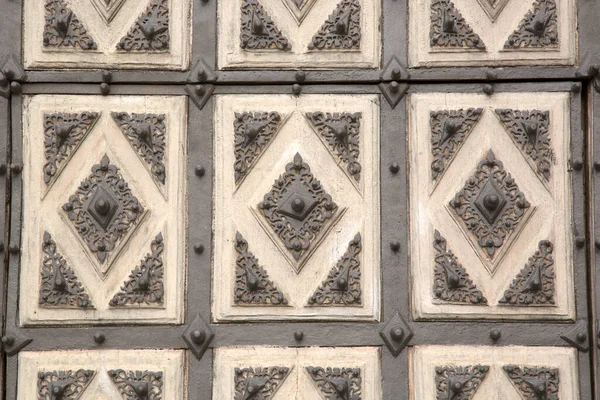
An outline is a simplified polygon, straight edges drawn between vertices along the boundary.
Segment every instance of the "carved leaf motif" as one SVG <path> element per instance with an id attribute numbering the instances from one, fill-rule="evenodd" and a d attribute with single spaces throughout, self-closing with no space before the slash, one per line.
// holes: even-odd
<path id="1" fill-rule="evenodd" d="M 349 243 L 347 250 L 334 267 L 330 271 L 327 278 L 312 295 L 308 302 L 311 305 L 361 305 L 361 292 L 360 277 L 361 275 L 359 254 L 362 248 L 361 243 L 361 236 L 358 232 L 353 240 Z"/>
<path id="2" fill-rule="evenodd" d="M 340 161 L 346 165 L 347 172 L 351 176 L 358 182 L 360 181 L 361 166 L 359 162 L 360 150 L 360 125 L 361 113 L 328 113 L 317 112 L 313 113 L 307 113 L 306 115 L 312 126 L 328 146 L 330 150 Z"/>
<path id="3" fill-rule="evenodd" d="M 434 285 L 433 290 L 435 298 L 445 302 L 464 304 L 468 304 L 487 305 L 487 300 L 482 293 L 472 281 L 465 269 L 458 261 L 456 257 L 451 250 L 446 250 L 447 243 L 445 238 L 435 229 L 433 245 L 436 251 L 435 259 L 434 280 Z"/>
<path id="4" fill-rule="evenodd" d="M 71 48 L 77 48 L 83 50 L 96 50 L 97 46 L 94 40 L 89 34 L 72 10 L 68 7 L 66 2 L 62 0 L 45 0 L 45 23 L 43 37 L 43 41 L 44 47 Z"/>
<path id="5" fill-rule="evenodd" d="M 558 38 L 557 19 L 556 4 L 555 0 L 535 0 L 533 4 L 533 8 L 528 12 L 520 23 L 518 27 L 509 37 L 505 43 L 504 48 L 507 49 L 532 48 L 544 48 L 549 47 L 554 48 L 558 47 Z"/>
<path id="6" fill-rule="evenodd" d="M 274 367 L 240 368 L 236 368 L 234 380 L 235 388 L 235 393 L 234 400 L 268 400 L 272 399 L 277 391 L 288 376 L 291 369 L 287 367 L 272 366 Z"/>
<path id="7" fill-rule="evenodd" d="M 239 184 L 273 140 L 281 127 L 282 118 L 278 112 L 245 112 L 243 113 L 235 113 L 234 129 L 235 151 L 235 160 L 234 167 L 236 184 Z"/>
<path id="8" fill-rule="evenodd" d="M 496 109 L 495 111 L 501 122 L 521 151 L 537 165 L 538 172 L 548 181 L 550 178 L 551 167 L 553 159 L 553 153 L 548 129 L 549 125 L 549 112 L 536 110 L 526 111 L 507 109 Z"/>
<path id="9" fill-rule="evenodd" d="M 450 0 L 431 0 L 431 16 L 430 39 L 430 46 L 435 47 L 480 50 L 485 50 L 486 46 L 481 39 L 464 19 L 459 11 Z"/>
<path id="10" fill-rule="evenodd" d="M 436 383 L 436 400 L 468 400 L 472 399 L 477 390 L 485 378 L 489 370 L 489 366 L 476 365 L 472 366 L 437 366 L 435 379 Z"/>
<path id="11" fill-rule="evenodd" d="M 93 127 L 98 119 L 100 113 L 92 112 L 84 112 L 80 113 L 60 113 L 44 114 L 44 154 L 46 162 L 43 168 L 44 176 L 44 181 L 47 185 L 54 179 L 58 172 L 67 162 Z"/>
<path id="12" fill-rule="evenodd" d="M 119 42 L 116 47 L 120 50 L 129 51 L 167 51 L 169 48 L 170 35 L 169 34 L 169 15 L 168 0 L 151 0 L 149 5 L 144 12 L 140 15 L 135 23 L 129 31 Z"/>
<path id="13" fill-rule="evenodd" d="M 538 249 L 533 256 L 529 258 L 528 262 L 523 269 L 519 272 L 502 297 L 499 301 L 501 304 L 518 306 L 539 305 L 551 305 L 555 304 L 554 293 L 555 295 L 555 285 L 554 262 L 552 256 L 553 246 L 550 241 L 544 240 L 539 242 Z"/>
<path id="14" fill-rule="evenodd" d="M 278 28 L 258 0 L 243 0 L 241 8 L 241 22 L 240 45 L 242 49 L 249 50 L 276 50 L 291 51 L 291 45 Z"/>
<path id="15" fill-rule="evenodd" d="M 92 307 L 90 299 L 83 286 L 75 274 L 74 270 L 69 266 L 64 258 L 57 250 L 56 245 L 48 232 L 45 232 L 42 247 L 42 249 L 45 254 L 42 264 L 40 294 L 39 304 L 43 307 L 58 308 L 65 308 L 79 307 L 83 308 Z"/>
<path id="16" fill-rule="evenodd" d="M 164 184 L 166 172 L 164 163 L 166 135 L 165 114 L 138 114 L 134 113 L 130 114 L 123 112 L 112 112 L 111 115 L 113 119 L 117 124 L 139 156 L 150 166 L 154 179 Z"/>
<path id="17" fill-rule="evenodd" d="M 140 265 L 135 267 L 129 276 L 129 280 L 125 281 L 120 291 L 113 296 L 109 303 L 110 306 L 143 305 L 162 305 L 164 294 L 163 279 L 164 269 L 162 255 L 164 249 L 164 245 L 162 233 L 159 233 L 151 244 L 151 253 L 146 254 L 145 258 L 141 261 Z"/>
<path id="18" fill-rule="evenodd" d="M 532 367 L 512 365 L 505 365 L 503 369 L 517 389 L 521 397 L 525 400 L 559 400 L 559 368 L 537 367 L 539 366 Z"/>
<path id="19" fill-rule="evenodd" d="M 79 399 L 88 386 L 91 380 L 95 376 L 95 371 L 80 369 L 76 371 L 69 370 L 49 371 L 50 372 L 43 371 L 38 372 L 37 393 L 37 400 L 74 400 Z"/>
<path id="20" fill-rule="evenodd" d="M 287 305 L 288 301 L 283 294 L 269 278 L 268 273 L 258 264 L 258 260 L 248 249 L 248 242 L 237 231 L 235 247 L 237 253 L 236 266 L 236 282 L 234 290 L 234 300 L 236 304 L 249 305 Z"/>
<path id="21" fill-rule="evenodd" d="M 333 368 L 329 367 L 325 368 L 308 366 L 306 369 L 314 384 L 324 400 L 361 400 L 362 396 L 361 388 L 362 382 L 360 368 Z"/>
<path id="22" fill-rule="evenodd" d="M 465 185 L 450 202 L 450 207 L 463 222 L 466 227 L 476 239 L 479 246 L 484 249 L 489 258 L 493 259 L 496 252 L 504 243 L 505 239 L 516 227 L 522 219 L 530 205 L 514 180 L 504 169 L 502 162 L 496 159 L 494 153 L 490 150 L 484 160 L 480 161 L 474 174 L 467 181 Z"/>
<path id="23" fill-rule="evenodd" d="M 360 49 L 361 32 L 360 19 L 360 14 L 361 6 L 359 0 L 342 0 L 337 5 L 334 11 L 328 18 L 313 37 L 308 47 L 311 50 L 323 50 L 331 49 L 354 50 Z"/>
<path id="24" fill-rule="evenodd" d="M 136 371 L 117 369 L 115 370 L 109 370 L 108 373 L 114 383 L 117 387 L 121 395 L 124 400 L 162 400 L 163 372 L 141 371 Z"/>
<path id="25" fill-rule="evenodd" d="M 92 166 L 92 173 L 80 185 L 75 194 L 69 197 L 69 201 L 62 206 L 68 217 L 73 223 L 80 236 L 102 264 L 108 255 L 125 235 L 138 221 L 143 212 L 144 208 L 133 194 L 127 183 L 121 176 L 117 167 L 111 164 L 109 158 L 105 154 L 100 163 Z"/>
<path id="26" fill-rule="evenodd" d="M 474 127 L 479 120 L 483 112 L 482 108 L 469 108 L 469 109 L 430 111 L 431 140 L 433 160 L 431 164 L 432 174 L 433 179 L 435 180 L 442 176 L 446 169 L 469 136 Z"/>
<path id="27" fill-rule="evenodd" d="M 297 262 L 306 253 L 319 234 L 338 210 L 337 204 L 333 202 L 331 197 L 324 189 L 319 181 L 312 175 L 309 165 L 304 161 L 298 152 L 294 157 L 294 161 L 286 165 L 286 170 L 274 183 L 270 192 L 265 194 L 262 202 L 257 205 L 269 224 Z"/>

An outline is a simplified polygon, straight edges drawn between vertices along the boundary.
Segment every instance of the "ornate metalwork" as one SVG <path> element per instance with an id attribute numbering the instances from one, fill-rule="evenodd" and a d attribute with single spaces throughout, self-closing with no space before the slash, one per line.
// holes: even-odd
<path id="1" fill-rule="evenodd" d="M 431 140 L 433 160 L 431 164 L 432 174 L 432 178 L 435 180 L 442 176 L 445 170 L 464 143 L 479 120 L 483 112 L 483 108 L 469 108 L 469 109 L 430 111 Z"/>
<path id="2" fill-rule="evenodd" d="M 44 114 L 44 154 L 47 161 L 43 168 L 44 176 L 44 181 L 47 185 L 55 177 L 59 170 L 73 154 L 97 121 L 99 114 L 95 112 L 83 112 L 81 113 L 60 113 Z"/>
<path id="3" fill-rule="evenodd" d="M 430 45 L 433 47 L 454 48 L 463 49 L 467 48 L 474 50 L 485 50 L 486 46 L 481 39 L 464 19 L 461 14 L 451 1 L 447 0 L 431 0 L 431 14 Z"/>
<path id="4" fill-rule="evenodd" d="M 468 304 L 487 305 L 487 300 L 482 293 L 472 281 L 469 275 L 464 268 L 458 261 L 456 257 L 451 250 L 447 250 L 447 240 L 435 229 L 433 245 L 436 251 L 435 259 L 434 278 L 434 284 L 433 291 L 435 298 L 445 302 L 464 304 Z"/>
<path id="5" fill-rule="evenodd" d="M 279 113 L 275 112 L 244 112 L 242 113 L 235 113 L 234 130 L 235 150 L 235 160 L 234 167 L 236 184 L 240 183 L 272 141 L 281 126 L 282 119 Z"/>
<path id="6" fill-rule="evenodd" d="M 170 39 L 169 32 L 169 15 L 168 0 L 152 0 L 146 9 L 138 18 L 136 22 L 125 36 L 121 38 L 116 47 L 120 50 L 129 51 L 165 51 L 169 49 L 169 43 Z"/>
<path id="7" fill-rule="evenodd" d="M 285 367 L 274 366 L 272 367 L 254 368 L 250 367 L 246 368 L 235 368 L 235 374 L 234 379 L 235 391 L 234 400 L 267 400 L 272 399 L 289 374 L 291 368 Z"/>
<path id="8" fill-rule="evenodd" d="M 73 269 L 69 266 L 64 258 L 57 250 L 56 245 L 48 232 L 44 232 L 42 249 L 45 254 L 42 264 L 40 293 L 39 304 L 43 307 L 50 307 L 54 308 L 59 307 L 79 307 L 83 308 L 92 307 L 90 299 L 83 286 L 77 277 Z"/>
<path id="9" fill-rule="evenodd" d="M 312 305 L 360 305 L 361 301 L 360 274 L 361 276 L 359 254 L 362 248 L 361 243 L 361 236 L 358 232 L 352 241 L 351 240 L 346 251 L 336 264 L 330 271 L 327 277 L 309 299 L 308 303 Z"/>
<path id="10" fill-rule="evenodd" d="M 76 371 L 69 370 L 65 371 L 41 371 L 38 373 L 37 392 L 37 400 L 74 400 L 79 399 L 95 375 L 95 371 L 80 369 Z"/>
<path id="11" fill-rule="evenodd" d="M 303 162 L 302 156 L 298 153 L 294 156 L 294 161 L 286 165 L 286 171 L 275 181 L 270 192 L 265 194 L 262 202 L 258 206 L 269 224 L 296 260 L 300 259 L 337 211 L 339 207 L 332 200 L 331 196 L 327 194 L 319 181 L 312 175 L 309 165 Z"/>
<path id="12" fill-rule="evenodd" d="M 342 0 L 337 4 L 336 8 L 313 37 L 308 47 L 311 50 L 344 49 L 342 50 L 356 50 L 360 49 L 361 32 L 360 21 L 360 14 L 361 6 L 359 0 Z"/>
<path id="13" fill-rule="evenodd" d="M 549 47 L 556 48 L 558 44 L 557 13 L 555 0 L 535 0 L 533 4 L 533 8 L 528 12 L 520 23 L 518 27 L 509 37 L 504 45 L 504 49 L 533 48 L 540 48 Z"/>
<path id="14" fill-rule="evenodd" d="M 95 254 L 99 261 L 103 263 L 109 254 L 115 247 L 117 243 L 139 220 L 144 208 L 133 194 L 127 183 L 121 176 L 117 167 L 111 164 L 108 156 L 104 155 L 100 163 L 92 166 L 92 174 L 81 183 L 75 194 L 69 197 L 69 201 L 62 206 L 78 232 L 91 251 Z"/>
<path id="15" fill-rule="evenodd" d="M 111 115 L 113 119 L 117 124 L 139 156 L 151 167 L 151 171 L 155 179 L 164 184 L 166 172 L 164 163 L 166 135 L 165 118 L 165 114 L 138 114 L 134 113 L 130 114 L 123 112 L 112 112 Z"/>
<path id="16" fill-rule="evenodd" d="M 278 28 L 258 0 L 243 0 L 241 8 L 241 19 L 240 48 L 247 50 L 276 50 L 291 51 L 291 45 Z"/>
<path id="17" fill-rule="evenodd" d="M 70 48 L 78 48 L 82 50 L 93 50 L 97 49 L 96 43 L 76 16 L 64 0 L 46 0 L 45 5 L 45 23 L 43 35 L 43 43 L 45 47 Z"/>
<path id="18" fill-rule="evenodd" d="M 133 269 L 127 281 L 125 281 L 119 292 L 115 294 L 109 302 L 109 306 L 142 305 L 162 305 L 164 293 L 163 280 L 164 269 L 162 255 L 164 249 L 164 245 L 162 233 L 159 233 L 151 243 L 151 253 L 147 253 L 145 257 L 140 264 Z"/>
<path id="19" fill-rule="evenodd" d="M 236 232 L 236 239 L 235 248 L 237 253 L 236 266 L 236 282 L 234 290 L 234 301 L 236 304 L 251 305 L 287 305 L 288 302 L 284 295 L 269 278 L 268 273 L 259 265 L 255 255 L 248 250 L 248 243 L 239 232 Z"/>
<path id="20" fill-rule="evenodd" d="M 313 382 L 322 395 L 331 400 L 359 400 L 362 398 L 361 387 L 362 381 L 361 376 L 361 372 L 359 368 L 325 368 L 308 366 L 306 369 Z"/>
<path id="21" fill-rule="evenodd" d="M 489 366 L 476 365 L 472 366 L 436 366 L 436 400 L 470 400 L 473 396 L 485 378 L 489 370 Z"/>
<path id="22" fill-rule="evenodd" d="M 526 111 L 507 109 L 496 109 L 495 111 L 503 125 L 519 148 L 537 165 L 538 172 L 548 181 L 550 177 L 551 167 L 553 160 L 553 152 L 551 146 L 551 140 L 549 134 L 549 112 L 536 110 Z"/>
<path id="23" fill-rule="evenodd" d="M 476 239 L 479 246 L 483 249 L 491 260 L 497 251 L 504 243 L 505 239 L 516 227 L 522 219 L 530 205 L 514 180 L 504 169 L 502 162 L 496 159 L 494 153 L 490 150 L 485 158 L 479 163 L 474 175 L 467 180 L 465 186 L 456 194 L 454 199 L 450 201 L 450 207 L 463 222 Z"/>
<path id="24" fill-rule="evenodd" d="M 539 242 L 538 249 L 533 256 L 529 258 L 528 262 L 522 270 L 518 273 L 516 277 L 505 292 L 499 303 L 507 305 L 525 306 L 532 305 L 551 305 L 555 304 L 555 286 L 554 261 L 552 257 L 553 246 L 550 241 L 544 240 Z"/>
<path id="25" fill-rule="evenodd" d="M 541 367 L 531 367 L 512 365 L 507 365 L 502 367 L 521 395 L 526 400 L 559 400 L 559 369 L 555 368 Z"/>
<path id="26" fill-rule="evenodd" d="M 162 400 L 163 372 L 141 371 L 136 371 L 117 369 L 115 370 L 109 370 L 108 373 L 114 383 L 117 387 L 121 395 L 124 400 Z"/>
<path id="27" fill-rule="evenodd" d="M 313 127 L 328 146 L 330 150 L 340 161 L 346 165 L 347 172 L 351 176 L 358 182 L 360 181 L 361 166 L 359 162 L 360 150 L 360 125 L 361 113 L 328 113 L 317 112 L 305 114 Z"/>

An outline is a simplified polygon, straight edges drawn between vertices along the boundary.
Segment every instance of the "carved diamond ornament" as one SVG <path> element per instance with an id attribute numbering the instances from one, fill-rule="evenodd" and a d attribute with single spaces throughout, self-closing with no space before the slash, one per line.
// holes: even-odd
<path id="1" fill-rule="evenodd" d="M 507 237 L 513 233 L 524 218 L 530 207 L 529 203 L 510 174 L 505 171 L 502 162 L 496 159 L 494 153 L 490 150 L 484 160 L 480 161 L 474 174 L 469 178 L 464 186 L 449 203 L 451 211 L 458 218 L 460 223 L 471 233 L 470 237 L 476 240 L 476 244 L 482 249 L 489 260 L 493 260 L 506 241 Z"/>
<path id="2" fill-rule="evenodd" d="M 298 153 L 294 156 L 294 161 L 286 165 L 286 171 L 274 183 L 270 192 L 264 195 L 264 200 L 257 205 L 270 228 L 278 237 L 293 259 L 296 272 L 300 270 L 306 257 L 314 248 L 318 242 L 331 226 L 333 217 L 338 213 L 338 207 L 316 178 L 312 175 L 309 165 L 303 161 L 302 157 Z"/>
<path id="3" fill-rule="evenodd" d="M 127 182 L 122 178 L 117 167 L 111 164 L 109 158 L 105 154 L 100 163 L 92 166 L 92 172 L 80 185 L 77 190 L 62 207 L 68 218 L 81 238 L 100 263 L 104 264 L 120 242 L 139 222 L 144 212 L 144 208 L 132 193 Z M 107 264 L 101 267 L 101 271 L 104 275 L 108 268 Z"/>

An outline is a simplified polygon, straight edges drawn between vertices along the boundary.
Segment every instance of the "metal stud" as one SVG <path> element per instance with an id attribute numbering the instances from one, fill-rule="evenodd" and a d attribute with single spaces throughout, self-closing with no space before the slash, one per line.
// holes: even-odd
<path id="1" fill-rule="evenodd" d="M 9 247 L 9 252 L 12 254 L 18 254 L 20 251 L 20 249 L 18 245 L 14 244 L 10 244 Z"/>
<path id="2" fill-rule="evenodd" d="M 102 80 L 107 83 L 111 82 L 112 78 L 112 72 L 107 70 L 104 70 L 102 74 Z"/>
<path id="3" fill-rule="evenodd" d="M 587 339 L 587 334 L 583 332 L 581 332 L 576 335 L 576 340 L 580 343 L 582 343 L 586 341 Z"/>
<path id="4" fill-rule="evenodd" d="M 303 82 L 304 81 L 306 77 L 306 73 L 303 71 L 296 71 L 295 73 L 295 77 L 296 81 L 301 82 Z"/>
<path id="5" fill-rule="evenodd" d="M 398 82 L 396 81 L 391 81 L 389 85 L 389 89 L 391 91 L 389 92 L 396 93 L 399 91 L 400 86 Z"/>
<path id="6" fill-rule="evenodd" d="M 292 87 L 292 93 L 295 95 L 299 95 L 301 93 L 302 89 L 300 85 L 298 84 L 294 84 Z"/>
<path id="7" fill-rule="evenodd" d="M 400 326 L 396 326 L 390 330 L 390 336 L 394 341 L 398 342 L 402 340 L 404 336 L 404 331 Z"/>
<path id="8" fill-rule="evenodd" d="M 394 174 L 396 174 L 398 173 L 400 169 L 399 165 L 395 162 L 394 162 L 389 165 L 389 171 Z"/>
<path id="9" fill-rule="evenodd" d="M 190 333 L 190 337 L 192 342 L 199 345 L 203 343 L 206 339 L 206 332 L 202 329 L 197 329 L 195 330 L 194 330 Z"/>
<path id="10" fill-rule="evenodd" d="M 105 334 L 101 332 L 98 332 L 94 334 L 94 340 L 97 344 L 101 344 L 105 342 L 106 338 Z"/>
<path id="11" fill-rule="evenodd" d="M 11 91 L 12 92 L 15 94 L 17 94 L 21 93 L 21 86 L 19 82 L 14 81 L 10 83 Z"/>
<path id="12" fill-rule="evenodd" d="M 110 86 L 105 82 L 104 82 L 100 84 L 100 90 L 103 95 L 108 95 L 110 91 Z"/>
<path id="13" fill-rule="evenodd" d="M 494 92 L 493 86 L 489 84 L 487 84 L 483 86 L 483 92 L 487 95 L 492 95 Z"/>
<path id="14" fill-rule="evenodd" d="M 486 79 L 491 80 L 496 80 L 498 77 L 496 73 L 491 71 L 487 71 L 486 74 Z"/>
<path id="15" fill-rule="evenodd" d="M 398 252 L 400 249 L 400 242 L 396 240 L 397 241 L 393 241 L 390 243 L 390 247 L 393 252 Z"/>
<path id="16" fill-rule="evenodd" d="M 11 69 L 7 67 L 5 67 L 2 72 L 6 77 L 9 80 L 13 80 L 15 76 L 15 72 Z"/>
<path id="17" fill-rule="evenodd" d="M 202 96 L 205 92 L 206 90 L 204 86 L 199 84 L 197 85 L 196 85 L 194 90 L 195 92 L 198 96 Z"/>
<path id="18" fill-rule="evenodd" d="M 575 243 L 576 247 L 581 249 L 582 248 L 585 246 L 585 241 L 583 237 L 580 236 L 575 239 Z"/>
<path id="19" fill-rule="evenodd" d="M 490 337 L 493 341 L 497 341 L 501 338 L 501 334 L 500 330 L 494 329 L 490 331 Z"/>
<path id="20" fill-rule="evenodd" d="M 304 336 L 302 331 L 295 331 L 294 333 L 294 337 L 296 341 L 300 341 L 303 340 L 303 336 Z"/>
<path id="21" fill-rule="evenodd" d="M 197 243 L 193 246 L 195 253 L 199 254 L 203 253 L 204 249 L 204 245 L 200 244 L 201 243 Z"/>
<path id="22" fill-rule="evenodd" d="M 196 176 L 201 177 L 203 177 L 205 174 L 205 168 L 200 165 L 197 165 L 195 168 L 195 172 Z"/>
<path id="23" fill-rule="evenodd" d="M 19 163 L 14 163 L 16 164 L 11 164 L 10 168 L 13 173 L 17 174 L 21 173 L 22 169 L 23 169 L 23 165 Z"/>
<path id="24" fill-rule="evenodd" d="M 571 91 L 574 93 L 579 93 L 581 90 L 581 84 L 580 82 L 576 82 L 571 85 Z"/>
<path id="25" fill-rule="evenodd" d="M 3 336 L 1 340 L 2 344 L 7 347 L 9 347 L 13 345 L 14 343 L 14 338 L 9 336 Z"/>
<path id="26" fill-rule="evenodd" d="M 582 170 L 583 166 L 583 162 L 579 159 L 575 159 L 577 160 L 573 160 L 572 165 L 574 170 L 578 171 Z"/>
<path id="27" fill-rule="evenodd" d="M 400 67 L 396 66 L 398 67 L 393 68 L 391 72 L 391 75 L 392 79 L 400 79 L 401 77 L 401 71 Z"/>
<path id="28" fill-rule="evenodd" d="M 600 71 L 600 67 L 596 64 L 593 64 L 589 66 L 587 71 L 588 75 L 593 77 L 598 75 Z"/>

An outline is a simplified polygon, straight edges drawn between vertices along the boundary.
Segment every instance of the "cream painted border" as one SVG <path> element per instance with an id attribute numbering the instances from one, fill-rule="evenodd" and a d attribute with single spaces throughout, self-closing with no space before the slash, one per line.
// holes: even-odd
<path id="1" fill-rule="evenodd" d="M 570 93 L 555 93 L 534 92 L 530 93 L 498 93 L 490 97 L 483 94 L 448 93 L 411 94 L 408 101 L 409 127 L 410 225 L 411 296 L 414 316 L 418 319 L 456 318 L 479 319 L 552 319 L 571 320 L 575 318 L 575 305 L 573 281 L 572 240 L 571 230 L 572 218 L 571 178 L 568 169 L 570 153 Z M 489 273 L 475 253 L 462 231 L 444 208 L 462 187 L 490 148 L 513 177 L 526 197 L 538 210 L 523 227 L 511 250 L 504 257 L 493 275 Z M 550 111 L 550 133 L 555 159 L 548 188 L 540 181 L 532 168 L 500 123 L 494 112 L 494 108 L 537 109 Z M 518 307 L 498 306 L 498 301 L 514 278 L 538 248 L 538 241 L 550 239 L 554 245 L 553 257 L 555 262 L 556 307 Z M 484 111 L 479 121 L 434 190 L 431 176 L 430 111 L 465 108 L 482 107 Z M 435 251 L 432 244 L 436 228 L 448 241 L 447 246 L 457 257 L 488 301 L 488 306 L 439 304 L 433 302 L 433 274 Z M 554 216 L 550 220 L 547 209 Z"/>
<path id="2" fill-rule="evenodd" d="M 22 240 L 24 249 L 21 264 L 20 299 L 20 324 L 24 326 L 58 324 L 161 323 L 183 323 L 186 274 L 186 224 L 187 102 L 184 96 L 88 96 L 37 95 L 24 97 L 23 138 L 23 222 Z M 61 216 L 61 206 L 89 174 L 93 165 L 98 163 L 106 152 L 112 163 L 116 164 L 135 195 L 148 211 L 148 216 L 143 220 L 122 250 L 104 280 L 96 271 L 93 265 L 96 261 L 90 255 L 77 234 Z M 43 199 L 41 195 L 45 187 L 43 180 L 43 114 L 61 112 L 93 111 L 102 113 L 98 121 Z M 131 146 L 110 115 L 111 111 L 166 114 L 167 143 L 165 153 L 167 201 Z M 45 229 L 51 234 L 61 253 L 89 294 L 95 310 L 42 308 L 38 305 L 41 263 L 43 259 L 41 245 Z M 150 251 L 150 243 L 161 230 L 164 238 L 164 305 L 159 308 L 138 307 L 110 308 L 108 302 L 128 277 L 131 271 Z"/>

